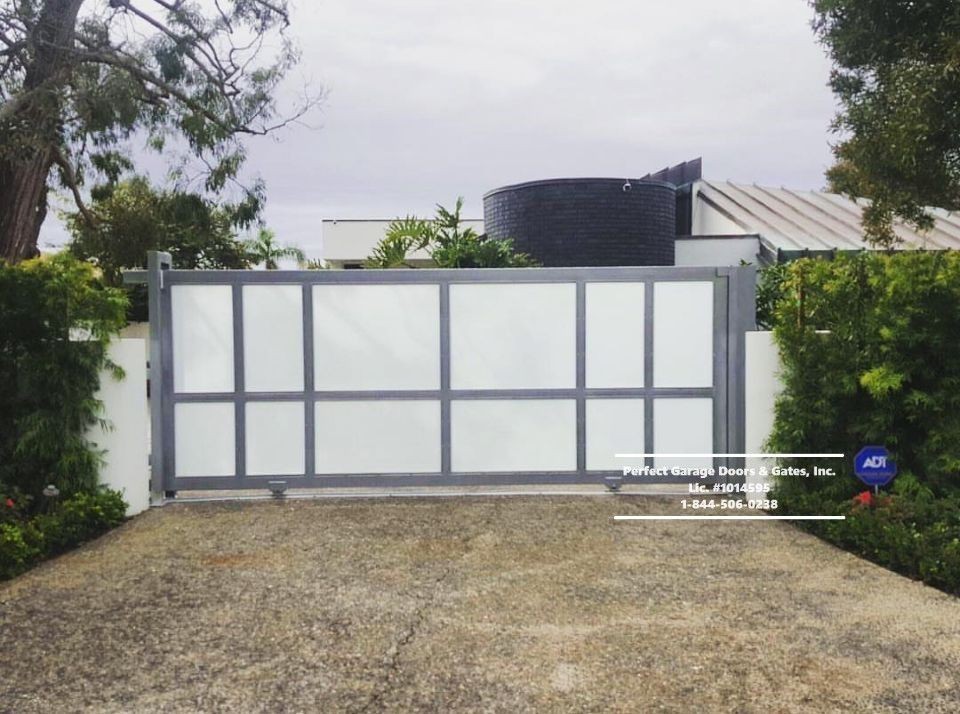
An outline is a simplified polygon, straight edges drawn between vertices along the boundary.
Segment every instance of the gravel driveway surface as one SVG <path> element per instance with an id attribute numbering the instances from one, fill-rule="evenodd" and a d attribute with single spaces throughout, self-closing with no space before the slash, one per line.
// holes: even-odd
<path id="1" fill-rule="evenodd" d="M 95 712 L 212 711 L 224 712 L 524 711 L 960 711 L 960 600 L 873 566 L 780 523 L 612 522 L 612 515 L 671 512 L 671 501 L 649 497 L 505 497 L 182 504 L 150 511 L 101 539 L 0 587 L 0 712 Z"/>

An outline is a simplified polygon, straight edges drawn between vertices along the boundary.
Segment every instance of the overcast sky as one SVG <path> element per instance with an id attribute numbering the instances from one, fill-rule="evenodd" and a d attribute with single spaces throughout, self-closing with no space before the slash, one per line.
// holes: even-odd
<path id="1" fill-rule="evenodd" d="M 293 31 L 303 49 L 303 60 L 290 79 L 293 87 L 308 79 L 328 92 L 322 107 L 309 121 L 314 127 L 289 127 L 275 139 L 251 141 L 248 168 L 266 179 L 268 194 L 267 220 L 283 241 L 297 242 L 315 235 L 321 218 L 392 217 L 409 213 L 430 214 L 435 203 L 452 204 L 458 194 L 466 197 L 466 217 L 482 217 L 482 194 L 493 187 L 526 180 L 566 176 L 633 177 L 702 155 L 705 177 L 799 188 L 820 188 L 830 159 L 828 126 L 835 107 L 827 83 L 829 65 L 810 28 L 811 11 L 805 0 L 592 0 L 573 2 L 564 0 L 301 0 L 294 6 Z"/>

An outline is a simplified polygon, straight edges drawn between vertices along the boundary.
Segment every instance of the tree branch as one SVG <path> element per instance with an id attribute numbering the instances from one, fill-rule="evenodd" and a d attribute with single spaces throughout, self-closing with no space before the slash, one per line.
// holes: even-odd
<path id="1" fill-rule="evenodd" d="M 27 44 L 25 38 L 13 39 L 4 32 L 0 31 L 0 41 L 4 45 L 4 49 L 0 49 L 0 56 L 12 54 L 21 51 Z"/>
<path id="2" fill-rule="evenodd" d="M 229 122 L 219 115 L 175 86 L 143 68 L 134 57 L 128 55 L 111 54 L 93 46 L 87 41 L 81 38 L 81 42 L 91 48 L 86 51 L 74 51 L 82 58 L 122 69 L 141 82 L 155 87 L 165 94 L 176 99 L 192 110 L 200 115 L 225 132 L 233 134 L 245 134 L 255 136 L 263 136 L 298 120 L 320 101 L 320 97 L 310 98 L 292 115 L 274 124 L 256 127 L 240 122 L 231 107 Z M 262 115 L 262 109 L 256 112 L 254 116 Z"/>
<path id="3" fill-rule="evenodd" d="M 10 119 L 37 96 L 53 89 L 61 83 L 68 72 L 66 68 L 60 68 L 35 87 L 23 90 L 14 95 L 0 106 L 0 124 Z"/>
<path id="4" fill-rule="evenodd" d="M 266 130 L 259 130 L 244 126 L 235 121 L 226 122 L 214 112 L 207 108 L 184 92 L 168 82 L 145 70 L 137 63 L 136 59 L 127 55 L 110 54 L 99 48 L 92 47 L 86 41 L 80 40 L 91 49 L 77 52 L 79 56 L 85 59 L 118 68 L 127 72 L 141 82 L 154 86 L 165 94 L 175 98 L 222 130 L 229 133 L 245 133 L 255 135 L 265 134 Z"/>
<path id="5" fill-rule="evenodd" d="M 97 224 L 97 219 L 86 205 L 80 192 L 74 168 L 58 147 L 54 146 L 52 149 L 52 155 L 54 162 L 61 170 L 61 176 L 69 189 L 70 189 L 77 207 L 87 224 L 92 227 Z"/>
<path id="6" fill-rule="evenodd" d="M 217 58 L 212 57 L 194 41 L 171 30 L 168 26 L 135 7 L 129 2 L 125 2 L 124 7 L 145 22 L 175 42 L 194 63 L 197 69 L 206 76 L 208 80 L 215 84 L 223 91 L 223 86 L 225 79 L 222 68 Z M 208 63 L 218 70 L 219 77 L 214 75 L 210 68 L 205 65 L 191 48 L 196 48 L 204 57 Z M 203 33 L 196 28 L 191 27 L 199 41 L 203 37 Z"/>

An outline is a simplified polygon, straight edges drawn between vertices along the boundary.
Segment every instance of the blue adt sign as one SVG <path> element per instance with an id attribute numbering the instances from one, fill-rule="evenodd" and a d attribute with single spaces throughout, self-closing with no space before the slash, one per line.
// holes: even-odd
<path id="1" fill-rule="evenodd" d="M 854 471 L 858 478 L 869 486 L 882 486 L 888 484 L 896 475 L 898 469 L 884 446 L 866 446 L 856 454 L 854 461 Z"/>

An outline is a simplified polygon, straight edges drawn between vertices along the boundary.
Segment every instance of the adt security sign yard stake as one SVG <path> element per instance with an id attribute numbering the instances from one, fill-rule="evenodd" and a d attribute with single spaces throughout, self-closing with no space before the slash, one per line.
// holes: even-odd
<path id="1" fill-rule="evenodd" d="M 881 486 L 888 484 L 896 475 L 898 469 L 884 446 L 866 446 L 857 453 L 854 460 L 854 470 L 857 477 L 866 484 L 875 487 L 875 491 Z"/>

